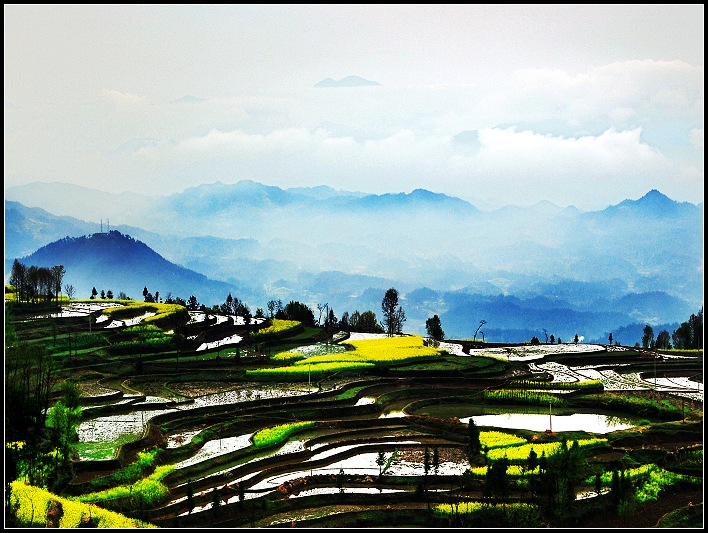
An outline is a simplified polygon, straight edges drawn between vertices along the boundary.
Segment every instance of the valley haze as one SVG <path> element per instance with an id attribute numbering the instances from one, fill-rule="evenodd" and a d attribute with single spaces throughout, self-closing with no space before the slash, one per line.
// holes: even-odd
<path id="1" fill-rule="evenodd" d="M 425 334 L 425 319 L 438 314 L 447 338 L 470 338 L 482 319 L 487 322 L 483 331 L 488 341 L 522 342 L 548 333 L 570 342 L 573 336 L 604 343 L 611 331 L 615 340 L 631 345 L 640 340 L 645 323 L 670 332 L 703 306 L 703 204 L 673 201 L 656 189 L 598 211 L 563 208 L 545 200 L 531 207 L 509 206 L 486 212 L 459 198 L 422 189 L 406 193 L 376 195 L 321 186 L 284 189 L 244 179 L 236 184 L 209 183 L 168 195 L 117 194 L 69 184 L 37 182 L 5 189 L 5 271 L 7 280 L 14 258 L 41 266 L 66 265 L 66 282 L 75 285 L 78 297 L 88 297 L 93 287 L 141 299 L 143 288 L 188 299 L 192 292 L 206 306 L 223 303 L 230 292 L 255 310 L 273 299 L 302 301 L 317 313 L 317 305 L 327 303 L 339 318 L 345 312 L 372 310 L 381 318 L 381 300 L 388 287 L 398 288 L 407 319 L 404 331 Z"/>

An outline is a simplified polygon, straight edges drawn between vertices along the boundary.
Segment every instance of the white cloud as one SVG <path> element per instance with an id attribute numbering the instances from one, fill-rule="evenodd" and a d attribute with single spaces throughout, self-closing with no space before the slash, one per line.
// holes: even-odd
<path id="1" fill-rule="evenodd" d="M 660 61 L 645 60 L 617 62 L 594 68 L 575 75 L 556 69 L 526 69 L 517 71 L 514 76 L 514 87 L 498 96 L 498 102 L 505 100 L 528 106 L 529 114 L 542 109 L 546 118 L 554 116 L 559 119 L 574 117 L 584 120 L 594 117 L 616 116 L 616 109 L 623 109 L 623 116 L 651 113 L 668 114 L 692 113 L 695 106 L 703 100 L 703 68 L 678 61 Z"/>
<path id="2" fill-rule="evenodd" d="M 472 199 L 485 196 L 499 205 L 513 203 L 528 205 L 544 199 L 552 192 L 554 202 L 564 205 L 586 203 L 588 208 L 600 208 L 612 203 L 593 200 L 589 187 L 614 191 L 627 197 L 636 197 L 655 187 L 663 188 L 656 184 L 678 170 L 667 156 L 642 141 L 640 128 L 621 131 L 610 129 L 596 136 L 566 137 L 539 134 L 528 130 L 489 128 L 479 132 L 480 150 L 474 155 L 462 155 L 450 137 L 423 134 L 405 129 L 382 139 L 357 141 L 350 137 L 333 136 L 323 129 L 288 128 L 263 135 L 236 130 L 227 132 L 215 130 L 173 145 L 145 146 L 136 155 L 171 170 L 173 176 L 185 181 L 200 168 L 214 169 L 210 177 L 232 181 L 249 178 L 287 186 L 327 184 L 342 189 L 354 189 L 377 193 L 407 191 L 420 187 Z"/>
<path id="3" fill-rule="evenodd" d="M 196 105 L 176 105 L 172 96 L 161 101 L 126 92 L 104 89 L 101 100 L 90 105 L 75 101 L 46 109 L 17 107 L 6 112 L 6 178 L 33 175 L 36 179 L 67 180 L 91 186 L 91 180 L 100 180 L 105 188 L 167 194 L 204 182 L 252 179 L 284 187 L 327 184 L 336 188 L 379 193 L 407 191 L 420 187 L 498 205 L 505 203 L 533 203 L 544 198 L 585 208 L 603 207 L 656 188 L 676 198 L 697 202 L 702 164 L 703 69 L 681 61 L 622 61 L 575 72 L 558 68 L 523 69 L 508 78 L 462 86 L 377 87 L 373 90 L 322 91 L 309 87 L 299 90 L 267 91 L 208 99 Z M 465 152 L 451 139 L 465 131 L 479 131 L 479 145 Z"/>

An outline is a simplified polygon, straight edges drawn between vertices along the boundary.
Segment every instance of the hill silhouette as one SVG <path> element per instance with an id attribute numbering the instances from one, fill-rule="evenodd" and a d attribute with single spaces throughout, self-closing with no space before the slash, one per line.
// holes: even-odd
<path id="1" fill-rule="evenodd" d="M 80 237 L 66 237 L 42 247 L 35 252 L 18 260 L 27 265 L 50 267 L 56 265 L 63 265 L 67 271 L 63 283 L 74 285 L 78 299 L 90 297 L 93 286 L 98 290 L 111 290 L 116 296 L 121 292 L 134 299 L 141 299 L 145 286 L 151 293 L 158 292 L 166 297 L 168 293 L 186 299 L 192 295 L 217 301 L 224 300 L 229 293 L 237 291 L 238 287 L 224 282 L 212 280 L 203 275 L 168 261 L 145 244 L 129 236 L 114 230 L 107 233 L 96 233 Z"/>

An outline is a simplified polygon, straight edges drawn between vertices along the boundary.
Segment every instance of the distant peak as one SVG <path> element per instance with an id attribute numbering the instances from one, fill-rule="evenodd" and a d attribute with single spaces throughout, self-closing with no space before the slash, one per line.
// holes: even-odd
<path id="1" fill-rule="evenodd" d="M 642 205 L 658 205 L 656 206 L 672 204 L 676 203 L 671 199 L 657 190 L 656 189 L 652 189 L 638 200 L 636 200 L 636 203 Z"/>
<path id="2" fill-rule="evenodd" d="M 669 199 L 668 197 L 656 189 L 652 189 L 641 198 L 644 199 Z"/>
<path id="3" fill-rule="evenodd" d="M 174 100 L 171 102 L 173 103 L 194 104 L 204 102 L 205 100 L 201 98 L 190 95 L 186 95 L 182 97 Z"/>
<path id="4" fill-rule="evenodd" d="M 662 217 L 675 215 L 679 213 L 688 213 L 696 209 L 696 206 L 688 202 L 677 202 L 654 188 L 637 200 L 633 200 L 627 199 L 614 206 L 607 207 L 606 211 L 619 213 L 629 210 L 648 216 L 658 216 Z"/>
<path id="5" fill-rule="evenodd" d="M 376 86 L 382 85 L 380 83 L 362 78 L 358 76 L 351 75 L 339 80 L 335 80 L 331 78 L 327 78 L 314 85 L 315 88 L 346 87 Z"/>

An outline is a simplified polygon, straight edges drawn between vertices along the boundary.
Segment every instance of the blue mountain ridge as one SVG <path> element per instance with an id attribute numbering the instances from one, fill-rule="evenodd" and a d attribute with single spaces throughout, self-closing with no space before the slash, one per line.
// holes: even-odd
<path id="1" fill-rule="evenodd" d="M 201 276 L 195 283 L 163 287 L 170 276 L 154 276 L 133 264 L 128 275 L 97 278 L 107 271 L 127 270 L 120 254 L 98 268 L 99 260 L 88 256 L 74 268 L 88 271 L 80 281 L 87 292 L 94 287 L 141 294 L 143 287 L 187 298 L 193 292 L 208 305 L 222 303 L 229 292 L 259 308 L 272 298 L 301 300 L 312 306 L 327 301 L 338 313 L 378 309 L 384 290 L 394 285 L 402 291 L 411 332 L 424 333 L 424 321 L 434 313 L 444 318 L 443 327 L 450 336 L 466 337 L 482 317 L 500 331 L 568 328 L 555 336 L 575 335 L 572 325 L 586 338 L 600 338 L 608 331 L 633 323 L 670 324 L 683 321 L 702 304 L 702 206 L 675 202 L 654 189 L 638 200 L 626 200 L 604 210 L 567 216 L 550 203 L 510 210 L 507 214 L 482 212 L 461 199 L 421 189 L 408 193 L 369 195 L 318 187 L 283 189 L 246 180 L 232 184 L 215 182 L 162 198 L 121 195 L 103 197 L 96 191 L 69 186 L 66 190 L 84 200 L 95 192 L 95 201 L 109 204 L 120 197 L 123 213 L 139 213 L 144 200 L 163 229 L 173 230 L 176 224 L 190 230 L 201 224 L 207 232 L 231 222 L 235 236 L 200 234 L 177 236 L 126 225 L 110 226 L 141 240 L 164 260 Z M 31 251 L 67 236 L 76 238 L 99 230 L 99 225 L 6 200 L 5 253 L 6 280 L 14 256 L 32 257 Z M 66 205 L 62 184 L 50 184 L 50 208 Z M 248 233 L 250 228 L 273 226 L 271 241 Z M 144 252 L 136 254 L 158 271 L 168 266 Z M 31 197 L 48 199 L 40 184 L 14 191 L 35 191 Z M 72 254 L 56 254 L 46 266 L 68 263 Z M 498 241 L 488 233 L 495 225 L 507 233 Z M 436 255 L 435 247 L 450 243 L 449 256 Z M 469 248 L 472 260 L 461 260 L 454 255 Z M 462 212 L 473 214 L 467 226 L 458 223 Z M 393 245 L 381 240 L 387 231 L 400 242 Z M 517 300 L 483 300 L 494 295 L 514 296 Z M 303 223 L 309 224 L 300 236 L 295 229 Z M 407 241 L 413 236 L 424 246 Z M 168 213 L 170 224 L 160 219 Z M 559 215 L 560 225 L 551 222 Z"/>

